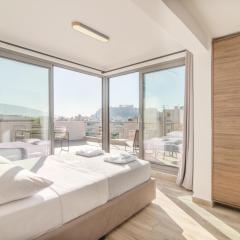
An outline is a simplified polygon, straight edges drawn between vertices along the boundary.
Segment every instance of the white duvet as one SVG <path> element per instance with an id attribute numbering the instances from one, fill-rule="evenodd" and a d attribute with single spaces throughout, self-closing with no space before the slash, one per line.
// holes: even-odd
<path id="1" fill-rule="evenodd" d="M 32 197 L 20 200 L 6 204 L 0 206 L 0 240 L 26 240 L 35 238 L 48 231 L 58 227 L 62 225 L 61 206 L 60 200 L 58 196 L 55 192 L 48 188 L 36 194 Z"/>
<path id="2" fill-rule="evenodd" d="M 52 185 L 45 190 L 39 192 L 32 197 L 27 198 L 6 204 L 0 206 L 0 240 L 24 240 L 33 239 L 51 230 L 60 226 L 65 223 L 70 221 L 107 202 L 108 190 L 107 181 L 101 174 L 91 173 L 83 169 L 73 169 L 70 165 L 57 162 L 49 156 L 46 161 L 41 161 L 41 159 L 37 158 L 16 162 L 20 165 L 38 173 L 38 175 L 43 176 L 54 182 Z"/>
<path id="3" fill-rule="evenodd" d="M 52 181 L 51 189 L 55 191 L 59 196 L 61 200 L 62 208 L 62 212 L 63 224 L 107 202 L 108 190 L 108 185 L 106 178 L 102 175 L 97 173 L 86 171 L 85 169 L 77 168 L 73 168 L 70 164 L 62 163 L 55 161 L 55 156 L 49 156 L 47 160 L 39 169 L 35 170 L 40 176 L 45 177 Z"/>
<path id="4" fill-rule="evenodd" d="M 146 182 L 150 177 L 151 173 L 151 169 L 150 164 L 148 161 L 136 159 L 138 160 L 131 162 L 127 164 L 117 164 L 105 162 L 103 156 L 99 156 L 91 158 L 81 157 L 83 156 L 77 156 L 73 154 L 69 153 L 61 153 L 53 158 L 60 163 L 65 163 L 75 169 L 84 169 L 92 173 L 100 174 L 106 178 L 108 182 L 108 201 L 116 197 L 133 188 L 142 183 Z"/>
<path id="5" fill-rule="evenodd" d="M 16 163 L 54 182 L 50 187 L 36 194 L 32 197 L 21 200 L 0 206 L 0 240 L 22 240 L 33 239 L 67 222 L 72 220 L 105 203 L 109 200 L 150 179 L 150 164 L 145 161 L 139 160 L 126 164 L 121 165 L 104 162 L 103 156 L 88 158 L 67 153 L 51 156 L 45 158 L 36 158 L 18 161 Z"/>

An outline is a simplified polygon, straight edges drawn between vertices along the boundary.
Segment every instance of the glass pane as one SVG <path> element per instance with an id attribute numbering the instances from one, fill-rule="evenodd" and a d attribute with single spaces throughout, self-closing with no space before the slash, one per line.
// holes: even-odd
<path id="1" fill-rule="evenodd" d="M 185 67 L 182 66 L 144 74 L 144 129 L 143 133 L 144 139 L 144 158 L 147 160 L 153 161 L 157 163 L 177 167 L 180 159 L 182 150 L 183 134 L 183 124 L 184 102 L 184 91 Z"/>
<path id="2" fill-rule="evenodd" d="M 0 58 L 0 139 L 0 155 L 8 158 L 12 160 L 20 160 L 26 158 L 30 158 L 48 155 L 50 151 L 49 130 L 49 69 L 3 58 Z"/>
<path id="3" fill-rule="evenodd" d="M 133 73 L 131 74 L 123 75 L 118 77 L 110 78 L 110 141 L 110 151 L 115 153 L 121 151 L 135 152 L 138 153 L 139 149 L 139 123 L 138 119 L 139 111 L 139 73 Z"/>
<path id="4" fill-rule="evenodd" d="M 102 140 L 102 83 L 101 78 L 61 68 L 54 67 L 54 103 L 55 127 L 54 131 L 55 139 L 55 152 L 66 151 L 77 152 L 79 145 L 93 145 L 102 146 Z"/>

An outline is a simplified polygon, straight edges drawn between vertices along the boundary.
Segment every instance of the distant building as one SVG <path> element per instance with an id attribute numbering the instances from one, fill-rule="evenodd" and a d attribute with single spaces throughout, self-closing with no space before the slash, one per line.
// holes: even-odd
<path id="1" fill-rule="evenodd" d="M 155 108 L 149 108 L 145 110 L 144 115 L 144 137 L 147 139 L 152 138 L 157 136 L 160 137 L 165 136 L 169 133 L 175 131 L 182 131 L 183 127 L 183 116 L 184 111 L 183 106 L 176 106 L 173 108 L 168 108 L 164 106 L 163 106 L 161 110 L 159 110 Z"/>
<path id="2" fill-rule="evenodd" d="M 164 136 L 169 133 L 175 131 L 181 131 L 183 127 L 183 111 L 184 111 L 183 107 L 181 107 L 175 106 L 174 109 L 164 109 L 162 113 L 162 120 L 160 124 L 161 126 L 161 131 L 163 136 Z"/>

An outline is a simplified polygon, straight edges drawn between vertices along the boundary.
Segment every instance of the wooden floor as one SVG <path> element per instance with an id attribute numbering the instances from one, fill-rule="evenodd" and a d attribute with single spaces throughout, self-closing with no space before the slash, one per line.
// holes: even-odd
<path id="1" fill-rule="evenodd" d="M 160 173 L 156 171 L 153 171 L 153 175 L 157 181 L 157 197 L 155 201 L 131 219 L 116 229 L 105 238 L 107 240 L 176 240 L 224 240 L 228 239 L 235 240 L 240 240 L 240 211 L 220 206 L 216 206 L 213 208 L 200 206 L 191 201 L 191 192 L 185 190 L 175 185 L 175 177 L 170 175 Z"/>

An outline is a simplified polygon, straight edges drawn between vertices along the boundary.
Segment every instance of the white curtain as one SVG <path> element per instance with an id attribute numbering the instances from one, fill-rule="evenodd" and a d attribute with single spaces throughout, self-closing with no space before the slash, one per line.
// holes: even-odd
<path id="1" fill-rule="evenodd" d="M 184 111 L 184 115 L 183 138 L 183 148 L 182 159 L 180 160 L 180 164 L 177 179 L 177 184 L 182 186 L 189 190 L 192 190 L 193 182 L 193 173 L 194 151 L 194 101 L 193 78 L 193 57 L 190 52 L 186 52 L 185 65 L 185 88 Z"/>

